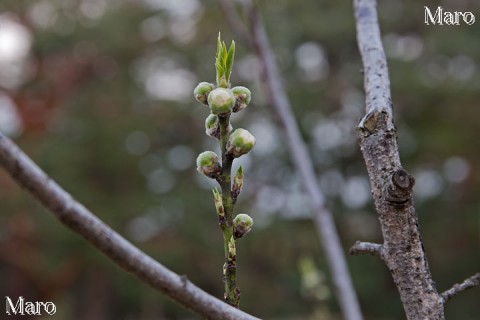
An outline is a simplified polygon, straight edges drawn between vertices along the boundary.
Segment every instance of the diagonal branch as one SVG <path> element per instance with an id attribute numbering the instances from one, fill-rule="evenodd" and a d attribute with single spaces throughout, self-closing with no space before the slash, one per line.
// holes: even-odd
<path id="1" fill-rule="evenodd" d="M 315 174 L 312 162 L 293 114 L 291 105 L 281 81 L 281 75 L 272 52 L 264 26 L 256 7 L 252 6 L 249 13 L 252 40 L 247 40 L 247 44 L 253 42 L 253 47 L 262 66 L 266 92 L 269 102 L 284 128 L 291 156 L 302 179 L 305 188 L 310 198 L 314 214 L 314 222 L 322 244 L 333 280 L 337 299 L 340 305 L 345 319 L 350 320 L 361 320 L 362 316 L 342 247 L 331 213 L 324 205 L 324 197 L 315 178 Z M 240 28 L 241 22 L 233 10 L 228 0 L 219 0 L 223 8 L 228 10 L 225 15 L 234 31 Z"/>
<path id="2" fill-rule="evenodd" d="M 452 298 L 458 294 L 468 289 L 472 288 L 476 286 L 480 286 L 480 273 L 478 273 L 465 280 L 461 283 L 460 284 L 456 284 L 449 289 L 442 293 L 441 296 L 443 298 L 443 302 L 444 304 L 450 300 Z"/>
<path id="3" fill-rule="evenodd" d="M 113 230 L 93 214 L 51 179 L 25 154 L 9 139 L 0 133 L 0 164 L 14 180 L 47 208 L 67 227 L 84 238 L 118 265 L 138 278 L 189 309 L 209 319 L 258 319 L 230 306 L 210 295 L 190 282 L 186 277 L 176 274 L 141 251 Z"/>

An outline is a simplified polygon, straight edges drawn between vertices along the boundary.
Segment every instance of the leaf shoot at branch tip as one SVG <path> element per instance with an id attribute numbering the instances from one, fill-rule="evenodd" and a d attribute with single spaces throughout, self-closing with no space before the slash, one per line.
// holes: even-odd
<path id="1" fill-rule="evenodd" d="M 231 84 L 230 83 L 230 76 L 233 68 L 233 64 L 235 52 L 235 43 L 233 39 L 228 51 L 225 42 L 221 40 L 221 34 L 219 33 L 217 44 L 217 48 L 215 65 L 216 69 L 216 79 L 218 87 L 229 88 Z"/>

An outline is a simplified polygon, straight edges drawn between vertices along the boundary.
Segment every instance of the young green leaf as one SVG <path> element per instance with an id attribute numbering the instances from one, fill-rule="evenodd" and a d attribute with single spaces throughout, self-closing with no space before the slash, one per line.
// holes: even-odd
<path id="1" fill-rule="evenodd" d="M 221 39 L 221 35 L 219 32 L 217 43 L 217 48 L 215 64 L 216 72 L 216 76 L 217 86 L 221 87 L 221 79 L 225 72 L 224 68 L 223 57 L 223 47 Z"/>
<path id="2" fill-rule="evenodd" d="M 226 73 L 225 75 L 228 83 L 230 83 L 230 77 L 233 67 L 234 58 L 235 50 L 235 43 L 232 39 L 232 42 L 228 51 L 228 53 L 226 59 L 225 71 Z"/>
<path id="3" fill-rule="evenodd" d="M 217 40 L 217 49 L 215 65 L 216 69 L 216 73 L 217 87 L 228 88 L 230 87 L 230 75 L 232 71 L 234 58 L 235 48 L 235 43 L 233 40 L 228 51 L 225 42 L 221 40 L 221 35 L 219 32 L 219 36 Z"/>

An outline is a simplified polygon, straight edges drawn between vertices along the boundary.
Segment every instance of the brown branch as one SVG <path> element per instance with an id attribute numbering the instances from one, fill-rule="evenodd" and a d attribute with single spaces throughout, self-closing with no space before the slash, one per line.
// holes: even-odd
<path id="1" fill-rule="evenodd" d="M 357 241 L 351 248 L 350 250 L 350 254 L 353 255 L 367 254 L 382 257 L 382 249 L 383 251 L 382 245 L 373 243 Z"/>
<path id="2" fill-rule="evenodd" d="M 412 200 L 412 190 L 415 180 L 402 168 L 397 143 L 397 134 L 394 126 L 389 76 L 378 23 L 375 0 L 354 0 L 354 7 L 357 31 L 357 38 L 364 68 L 366 100 L 366 114 L 357 127 L 362 152 L 367 168 L 376 209 L 378 213 L 384 240 L 382 247 L 382 257 L 391 273 L 400 295 L 408 320 L 433 319 L 437 320 L 444 319 L 444 308 L 441 297 L 435 287 L 424 250 L 418 226 L 418 220 Z"/>
<path id="3" fill-rule="evenodd" d="M 312 162 L 296 122 L 288 97 L 281 81 L 281 75 L 270 47 L 263 23 L 255 6 L 249 6 L 249 13 L 252 35 L 243 41 L 254 49 L 262 65 L 264 82 L 266 86 L 266 91 L 269 102 L 285 130 L 290 153 L 310 198 L 314 214 L 315 225 L 323 246 L 333 279 L 337 299 L 340 305 L 345 319 L 350 320 L 361 320 L 362 316 L 351 278 L 338 234 L 333 221 L 332 215 L 324 205 L 324 198 L 316 180 Z M 233 30 L 241 39 L 245 39 L 243 25 L 231 4 L 226 0 L 220 0 L 225 16 Z"/>
<path id="4" fill-rule="evenodd" d="M 26 155 L 9 139 L 0 133 L 0 164 L 14 180 L 47 208 L 66 226 L 92 244 L 118 265 L 144 282 L 157 289 L 185 307 L 209 319 L 257 319 L 215 298 L 193 284 L 184 276 L 176 274 L 141 251 L 113 230 L 77 201 L 52 180 Z"/>
<path id="5" fill-rule="evenodd" d="M 480 273 L 478 273 L 465 280 L 461 283 L 460 284 L 456 284 L 449 289 L 445 291 L 440 295 L 443 299 L 443 304 L 445 304 L 452 298 L 458 294 L 468 289 L 472 288 L 476 286 L 480 286 Z"/>

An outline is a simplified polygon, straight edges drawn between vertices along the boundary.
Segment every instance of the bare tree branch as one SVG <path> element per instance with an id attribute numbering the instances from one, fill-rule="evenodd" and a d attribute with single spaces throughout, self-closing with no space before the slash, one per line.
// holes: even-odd
<path id="1" fill-rule="evenodd" d="M 362 55 L 362 59 L 364 67 L 366 96 L 366 114 L 377 113 L 386 113 L 390 120 L 388 124 L 390 130 L 393 125 L 393 112 L 390 89 L 390 82 L 387 63 L 380 35 L 380 30 L 377 18 L 376 7 L 376 2 L 373 0 L 359 1 L 355 0 L 355 12 L 357 31 L 357 40 Z M 359 124 L 365 124 L 366 118 Z"/>
<path id="2" fill-rule="evenodd" d="M 99 219 L 52 180 L 26 155 L 9 139 L 0 133 L 0 164 L 13 179 L 52 212 L 54 216 L 70 229 L 81 236 L 121 267 L 134 275 L 144 282 L 155 288 L 189 309 L 209 319 L 258 319 L 230 306 L 202 290 L 189 281 L 185 276 L 181 276 L 173 272 L 142 252 Z"/>
<path id="3" fill-rule="evenodd" d="M 351 248 L 350 250 L 350 254 L 353 255 L 368 254 L 376 256 L 382 257 L 382 249 L 383 251 L 382 245 L 373 243 L 357 241 Z"/>
<path id="4" fill-rule="evenodd" d="M 449 289 L 442 293 L 441 296 L 443 298 L 443 302 L 444 304 L 450 300 L 452 298 L 458 294 L 468 289 L 472 288 L 476 286 L 480 286 L 480 273 L 478 273 L 465 280 L 461 283 L 460 284 L 456 284 Z"/>
<path id="5" fill-rule="evenodd" d="M 441 297 L 435 287 L 424 250 L 418 226 L 418 220 L 412 200 L 413 177 L 402 168 L 397 143 L 397 134 L 393 122 L 393 116 L 388 69 L 379 29 L 375 0 L 354 0 L 354 7 L 357 31 L 357 38 L 364 68 L 364 83 L 366 95 L 366 114 L 360 122 L 357 129 L 361 148 L 368 172 L 376 209 L 378 213 L 384 240 L 382 247 L 382 257 L 391 273 L 400 295 L 408 320 L 428 319 L 444 320 L 444 308 Z"/>
<path id="6" fill-rule="evenodd" d="M 324 205 L 324 198 L 316 180 L 312 162 L 292 112 L 292 109 L 281 80 L 281 76 L 274 57 L 260 16 L 253 4 L 249 11 L 249 15 L 251 24 L 252 38 L 247 38 L 246 43 L 249 47 L 253 41 L 253 47 L 262 65 L 264 79 L 266 87 L 266 91 L 269 102 L 279 119 L 286 132 L 286 136 L 291 156 L 302 179 L 311 201 L 314 214 L 315 225 L 325 252 L 335 287 L 336 296 L 346 320 L 361 320 L 362 316 L 359 304 L 357 299 L 338 234 L 333 221 L 332 215 Z M 228 0 L 219 0 L 230 25 L 234 31 L 243 30 L 242 23 Z M 243 38 L 243 33 L 237 34 Z"/>

